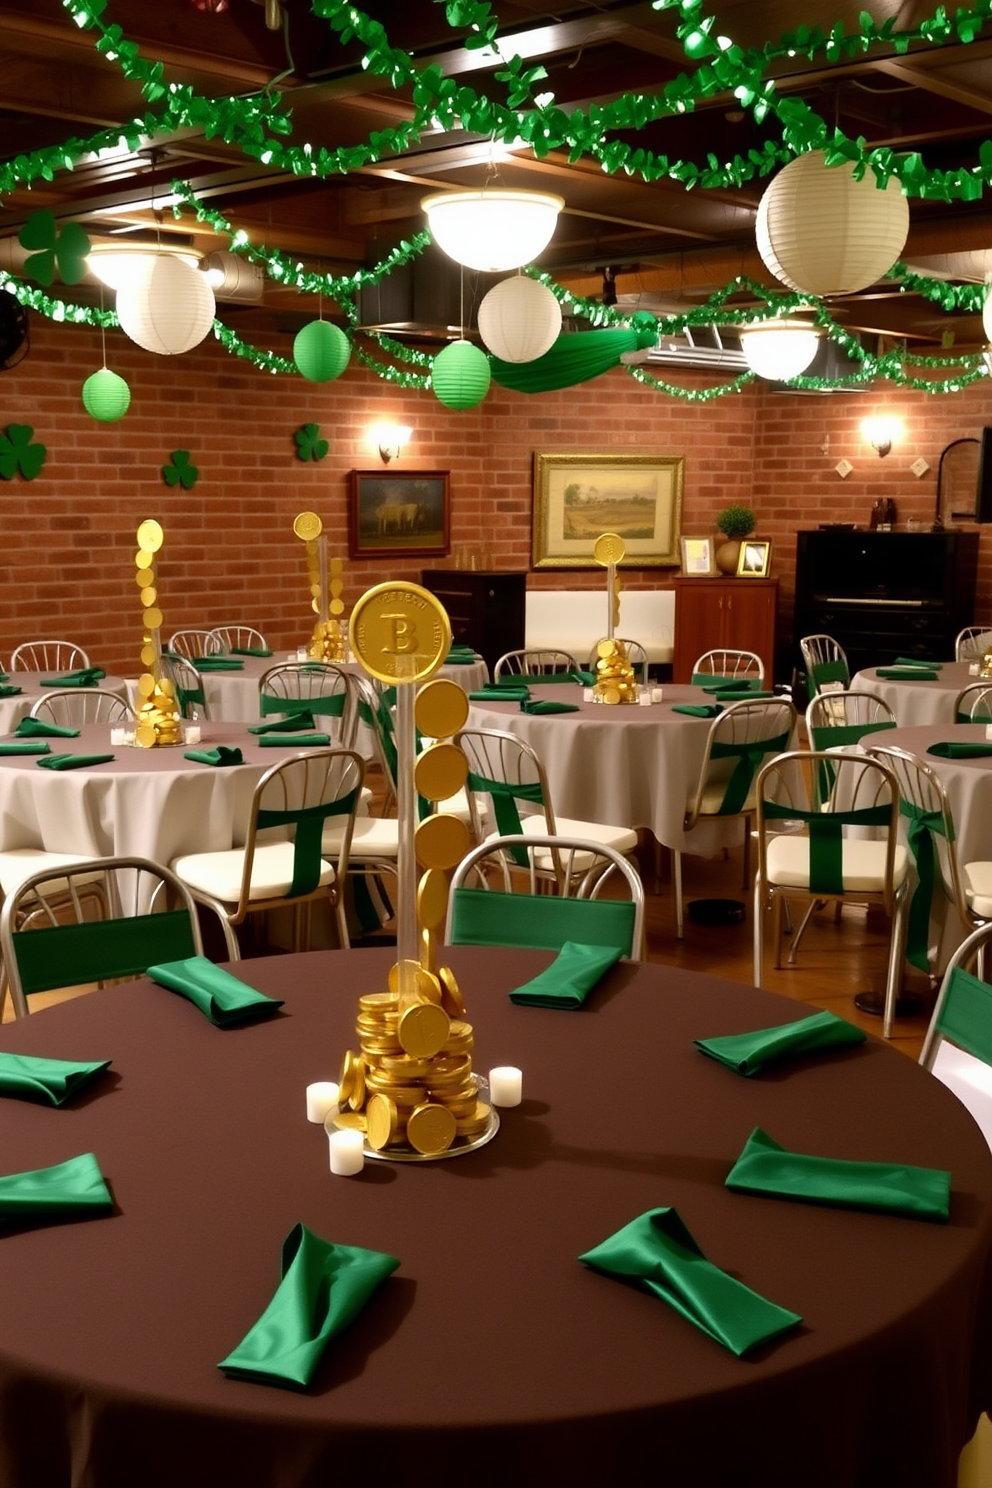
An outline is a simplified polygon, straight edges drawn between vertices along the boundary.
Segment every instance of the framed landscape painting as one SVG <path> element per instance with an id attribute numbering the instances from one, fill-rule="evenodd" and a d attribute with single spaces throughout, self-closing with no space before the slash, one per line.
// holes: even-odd
<path id="1" fill-rule="evenodd" d="M 535 568 L 594 567 L 593 546 L 597 537 L 605 532 L 616 533 L 624 541 L 628 565 L 679 567 L 684 457 L 657 455 L 596 455 L 535 453 L 532 561 Z"/>
<path id="2" fill-rule="evenodd" d="M 351 477 L 349 519 L 350 557 L 443 556 L 449 552 L 449 475 L 448 471 L 352 470 Z"/>

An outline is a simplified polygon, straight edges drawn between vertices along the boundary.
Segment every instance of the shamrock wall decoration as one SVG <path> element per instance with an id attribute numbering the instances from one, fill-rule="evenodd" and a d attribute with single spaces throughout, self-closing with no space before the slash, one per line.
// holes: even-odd
<path id="1" fill-rule="evenodd" d="M 297 457 L 302 461 L 312 460 L 321 461 L 327 456 L 329 449 L 329 444 L 327 440 L 320 437 L 320 426 L 315 423 L 307 423 L 294 433 L 294 437 L 297 447 Z"/>
<path id="2" fill-rule="evenodd" d="M 186 450 L 176 450 L 171 453 L 171 463 L 162 467 L 162 475 L 167 485 L 174 487 L 181 484 L 184 489 L 189 490 L 196 484 L 199 474 L 199 469 L 190 463 L 190 452 Z"/>
<path id="3" fill-rule="evenodd" d="M 33 480 L 40 472 L 47 456 L 47 447 L 39 443 L 33 443 L 34 429 L 29 425 L 11 424 L 0 435 L 0 477 L 10 481 L 18 470 L 25 480 Z"/>
<path id="4" fill-rule="evenodd" d="M 18 240 L 22 247 L 32 251 L 24 264 L 24 273 L 45 287 L 53 285 L 57 268 L 63 282 L 68 285 L 79 284 L 87 273 L 86 257 L 91 250 L 90 238 L 77 222 L 65 223 L 60 233 L 53 211 L 42 209 L 32 214 L 20 232 Z"/>

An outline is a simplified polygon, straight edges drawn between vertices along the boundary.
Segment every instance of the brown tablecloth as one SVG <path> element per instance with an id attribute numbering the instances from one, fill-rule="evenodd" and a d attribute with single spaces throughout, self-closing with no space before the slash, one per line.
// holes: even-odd
<path id="1" fill-rule="evenodd" d="M 525 1097 L 487 1147 L 451 1161 L 411 1165 L 370 1162 L 357 1180 L 329 1176 L 325 1133 L 305 1120 L 305 1085 L 335 1075 L 353 1029 L 355 995 L 382 987 L 391 952 L 318 953 L 241 963 L 241 975 L 287 1001 L 275 1020 L 222 1033 L 185 1000 L 146 982 L 104 991 L 1 1029 L 0 1047 L 59 1058 L 112 1058 L 112 1073 L 62 1111 L 1 1098 L 3 1172 L 33 1169 L 93 1150 L 120 1206 L 114 1217 L 0 1232 L 0 1482 L 9 1488 L 295 1488 L 374 1481 L 430 1488 L 453 1477 L 484 1485 L 660 1481 L 678 1488 L 952 1488 L 958 1451 L 992 1395 L 992 1157 L 968 1114 L 930 1075 L 878 1042 L 746 1081 L 693 1050 L 692 1039 L 780 1023 L 806 1010 L 762 991 L 654 965 L 617 967 L 580 1013 L 513 1007 L 505 993 L 548 963 L 544 952 L 451 951 L 476 1032 L 476 1070 L 510 1062 L 524 1069 Z M 331 1344 L 308 1392 L 298 1393 L 227 1379 L 215 1367 L 258 1317 L 278 1282 L 280 1243 L 298 1220 L 329 1240 L 393 1252 L 403 1263 L 349 1330 Z M 655 1299 L 586 1270 L 575 1258 L 645 1210 L 673 1204 L 711 1261 L 805 1319 L 802 1329 L 741 1362 Z M 787 1147 L 835 1156 L 949 1167 L 954 1178 L 950 1224 L 935 1224 L 732 1194 L 722 1181 L 756 1124 Z"/>

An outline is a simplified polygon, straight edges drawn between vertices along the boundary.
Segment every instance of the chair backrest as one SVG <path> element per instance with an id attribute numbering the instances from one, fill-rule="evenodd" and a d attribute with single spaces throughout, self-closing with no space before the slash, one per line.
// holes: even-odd
<path id="1" fill-rule="evenodd" d="M 643 686 L 648 684 L 649 659 L 645 647 L 636 640 L 620 637 L 613 638 L 624 646 L 628 661 L 634 671 L 636 680 Z M 588 666 L 589 670 L 594 671 L 598 660 L 597 641 L 591 648 Z"/>
<path id="2" fill-rule="evenodd" d="M 953 717 L 955 722 L 968 722 L 972 721 L 987 722 L 992 721 L 992 681 L 985 679 L 965 686 L 955 697 Z"/>
<path id="3" fill-rule="evenodd" d="M 697 659 L 692 669 L 692 681 L 702 678 L 708 682 L 715 678 L 726 678 L 730 680 L 745 678 L 751 680 L 759 689 L 764 686 L 765 669 L 763 661 L 755 652 L 733 649 L 715 649 L 706 652 Z"/>
<path id="4" fill-rule="evenodd" d="M 269 648 L 263 634 L 255 628 L 247 625 L 232 624 L 211 628 L 210 635 L 219 641 L 223 652 L 233 654 L 243 653 L 250 654 L 267 652 Z"/>
<path id="5" fill-rule="evenodd" d="M 10 983 L 15 1014 L 23 1017 L 28 1011 L 26 996 L 52 988 L 138 976 L 156 962 L 204 954 L 195 905 L 187 889 L 167 867 L 140 857 L 124 856 L 97 859 L 43 869 L 22 881 L 7 897 L 0 913 L 0 954 Z M 164 907 L 156 913 L 147 909 L 161 899 Z"/>
<path id="6" fill-rule="evenodd" d="M 849 688 L 851 677 L 846 654 L 840 644 L 832 637 L 826 634 L 815 634 L 801 638 L 800 647 L 807 678 L 808 695 L 812 698 L 825 689 L 835 691 Z"/>
<path id="7" fill-rule="evenodd" d="M 796 710 L 788 699 L 777 698 L 729 704 L 711 724 L 697 782 L 688 803 L 685 821 L 686 830 L 691 829 L 702 815 L 736 815 L 753 809 L 753 787 L 758 771 L 769 758 L 787 751 L 791 746 L 797 722 Z"/>
<path id="8" fill-rule="evenodd" d="M 172 683 L 178 701 L 180 714 L 183 718 L 209 720 L 210 716 L 203 678 L 191 663 L 179 656 L 161 655 L 158 665 L 160 678 Z"/>
<path id="9" fill-rule="evenodd" d="M 558 950 L 569 940 L 600 946 L 616 945 L 629 959 L 640 959 L 643 940 L 644 892 L 639 875 L 631 863 L 609 846 L 577 838 L 515 834 L 493 837 L 469 853 L 454 871 L 449 893 L 445 938 L 447 944 L 499 945 Z M 557 894 L 549 893 L 546 879 L 539 879 L 534 850 L 552 850 L 561 860 Z M 606 880 L 615 885 L 614 872 L 623 876 L 629 891 L 629 899 L 598 897 Z M 584 863 L 590 853 L 598 860 L 586 871 L 574 868 L 577 854 Z M 609 874 L 604 873 L 604 862 L 609 864 Z"/>
<path id="10" fill-rule="evenodd" d="M 857 744 L 864 736 L 895 727 L 897 721 L 894 713 L 887 703 L 869 693 L 842 690 L 817 694 L 809 703 L 805 716 L 811 747 L 815 750 L 824 750 Z"/>
<path id="11" fill-rule="evenodd" d="M 78 644 L 63 640 L 39 640 L 22 643 L 15 648 L 11 656 L 10 669 L 14 671 L 69 671 L 91 666 L 88 654 Z"/>
<path id="12" fill-rule="evenodd" d="M 556 674 L 578 673 L 581 669 L 575 657 L 567 651 L 558 649 L 520 649 L 506 653 L 497 660 L 493 673 L 494 681 L 505 675 L 543 675 L 552 676 Z"/>
<path id="13" fill-rule="evenodd" d="M 965 1105 L 981 1128 L 988 1144 L 992 1148 L 992 988 L 986 980 L 968 969 L 977 956 L 985 953 L 992 934 L 992 923 L 980 926 L 959 945 L 947 965 L 922 1049 L 919 1062 L 945 1084 Z"/>
<path id="14" fill-rule="evenodd" d="M 97 723 L 134 723 L 134 714 L 129 704 L 112 691 L 99 688 L 74 688 L 50 691 L 35 702 L 30 711 L 30 716 L 44 719 L 61 726 L 77 727 Z"/>
<path id="15" fill-rule="evenodd" d="M 958 633 L 955 643 L 955 660 L 960 661 L 982 656 L 992 645 L 992 626 L 984 625 L 973 625 L 964 628 Z"/>
<path id="16" fill-rule="evenodd" d="M 306 711 L 311 712 L 320 731 L 329 733 L 334 744 L 350 749 L 354 741 L 357 724 L 357 698 L 352 675 L 333 664 L 315 661 L 278 664 L 264 672 L 259 683 L 260 710 L 263 716 L 274 714 L 290 715 Z"/>
<path id="17" fill-rule="evenodd" d="M 463 750 L 468 760 L 469 772 L 465 789 L 469 801 L 472 830 L 477 840 L 481 840 L 493 820 L 500 835 L 515 836 L 521 833 L 521 815 L 543 814 L 549 834 L 556 835 L 556 824 L 545 772 L 540 758 L 529 745 L 508 732 L 493 730 L 463 729 L 454 736 L 453 743 Z M 484 799 L 485 811 L 479 797 Z"/>
<path id="18" fill-rule="evenodd" d="M 194 664 L 199 657 L 223 654 L 223 645 L 211 629 L 180 629 L 170 637 L 168 648 L 170 652 Z"/>

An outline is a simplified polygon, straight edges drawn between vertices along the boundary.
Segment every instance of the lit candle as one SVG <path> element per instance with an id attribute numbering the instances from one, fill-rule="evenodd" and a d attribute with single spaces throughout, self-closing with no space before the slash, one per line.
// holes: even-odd
<path id="1" fill-rule="evenodd" d="M 300 646 L 297 651 L 296 656 L 297 661 L 304 662 L 309 659 L 309 651 L 307 646 Z"/>
<path id="2" fill-rule="evenodd" d="M 980 665 L 977 661 L 969 664 L 968 670 L 968 674 L 975 676 L 979 675 Z"/>
<path id="3" fill-rule="evenodd" d="M 585 702 L 590 702 L 594 701 L 594 692 L 592 687 L 584 687 L 582 691 L 582 700 Z"/>
<path id="4" fill-rule="evenodd" d="M 184 739 L 187 744 L 195 745 L 201 743 L 201 729 L 199 725 L 195 724 L 186 724 L 184 732 Z"/>
<path id="5" fill-rule="evenodd" d="M 323 1123 L 332 1107 L 337 1108 L 340 1087 L 334 1082 L 322 1081 L 310 1084 L 306 1088 L 306 1108 L 308 1121 L 315 1123 Z"/>
<path id="6" fill-rule="evenodd" d="M 519 1105 L 522 1099 L 522 1072 L 514 1067 L 497 1067 L 489 1070 L 489 1086 L 492 1105 L 507 1107 Z"/>
<path id="7" fill-rule="evenodd" d="M 344 1129 L 328 1134 L 330 1169 L 332 1173 L 345 1176 L 352 1176 L 361 1172 L 364 1164 L 364 1138 L 362 1132 L 352 1129 Z"/>
<path id="8" fill-rule="evenodd" d="M 649 689 L 642 689 L 639 694 L 638 699 L 638 703 L 642 706 L 651 706 L 653 700 Z"/>
<path id="9" fill-rule="evenodd" d="M 661 703 L 663 700 L 663 688 L 659 687 L 651 687 L 651 698 L 653 703 Z"/>
<path id="10" fill-rule="evenodd" d="M 123 727 L 112 727 L 110 731 L 110 742 L 112 746 L 122 746 L 125 742 L 125 731 Z"/>
<path id="11" fill-rule="evenodd" d="M 985 736 L 987 741 L 992 741 L 992 724 L 986 724 L 986 732 Z"/>

